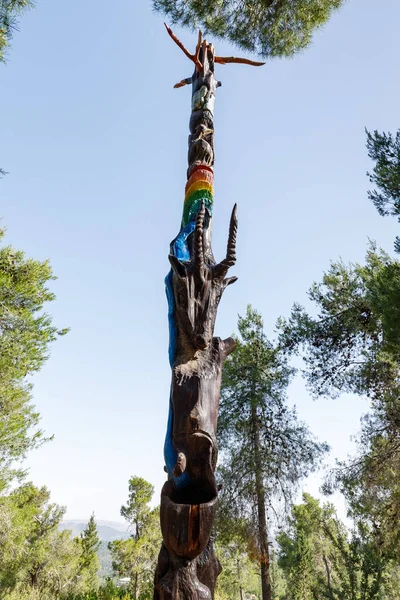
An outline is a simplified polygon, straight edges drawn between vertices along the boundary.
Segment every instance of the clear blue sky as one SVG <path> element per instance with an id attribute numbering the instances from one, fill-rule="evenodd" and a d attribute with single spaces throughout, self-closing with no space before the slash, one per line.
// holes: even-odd
<path id="1" fill-rule="evenodd" d="M 163 30 L 161 15 L 152 14 L 150 1 L 73 0 L 61 2 L 38 0 L 36 9 L 24 15 L 6 66 L 0 66 L 1 166 L 11 173 L 0 183 L 1 214 L 8 229 L 7 241 L 36 258 L 49 258 L 58 277 L 53 287 L 58 299 L 49 309 L 59 327 L 71 327 L 70 334 L 54 343 L 50 360 L 35 379 L 35 402 L 42 415 L 42 427 L 56 439 L 29 457 L 32 481 L 49 486 L 54 501 L 68 506 L 68 518 L 87 518 L 93 510 L 99 519 L 119 520 L 119 507 L 126 500 L 128 476 L 138 473 L 156 485 L 157 496 L 164 479 L 162 449 L 167 415 L 170 372 L 167 353 L 167 312 L 163 280 L 168 269 L 167 250 L 179 227 L 185 180 L 190 89 L 172 90 L 173 83 L 191 74 L 191 66 Z M 306 302 L 306 291 L 335 258 L 362 262 L 369 237 L 391 253 L 397 223 L 380 217 L 367 199 L 369 161 L 366 154 L 364 127 L 395 131 L 399 125 L 399 43 L 400 6 L 398 0 L 350 0 L 315 37 L 311 48 L 292 60 L 271 62 L 261 69 L 235 65 L 219 67 L 218 76 L 223 82 L 216 101 L 216 179 L 214 247 L 217 258 L 224 252 L 231 206 L 239 204 L 238 283 L 228 289 L 221 304 L 215 334 L 226 337 L 236 328 L 237 314 L 243 314 L 249 302 L 263 314 L 268 332 L 272 334 L 277 316 L 288 314 L 293 301 Z M 290 388 L 290 399 L 316 435 L 333 446 L 332 456 L 343 457 L 351 448 L 350 436 L 356 433 L 366 402 L 355 398 L 312 401 L 299 379 Z M 185 43 L 193 48 L 195 35 L 177 30 Z M 239 53 L 224 43 L 217 43 L 219 54 Z M 307 483 L 311 492 L 318 488 L 318 477 Z"/>

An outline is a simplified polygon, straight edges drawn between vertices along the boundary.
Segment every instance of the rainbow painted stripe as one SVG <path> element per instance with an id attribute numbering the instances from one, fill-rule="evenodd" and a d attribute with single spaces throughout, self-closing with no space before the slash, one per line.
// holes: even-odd
<path id="1" fill-rule="evenodd" d="M 200 165 L 194 168 L 187 182 L 185 190 L 185 198 L 182 221 L 182 225 L 185 226 L 194 219 L 203 201 L 210 214 L 212 214 L 213 197 L 214 195 L 213 184 L 214 178 L 213 169 L 204 165 Z"/>

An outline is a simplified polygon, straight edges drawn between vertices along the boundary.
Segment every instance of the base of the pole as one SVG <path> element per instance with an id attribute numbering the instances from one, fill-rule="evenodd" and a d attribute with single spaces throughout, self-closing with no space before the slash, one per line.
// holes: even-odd
<path id="1" fill-rule="evenodd" d="M 154 600 L 213 600 L 215 587 L 217 578 L 221 571 L 221 566 L 214 552 L 214 546 L 211 534 L 216 508 L 217 496 L 207 503 L 194 505 L 177 503 L 173 499 L 175 492 L 172 481 L 167 481 L 162 490 L 160 511 L 161 527 L 164 541 L 160 551 L 155 577 L 154 594 Z"/>

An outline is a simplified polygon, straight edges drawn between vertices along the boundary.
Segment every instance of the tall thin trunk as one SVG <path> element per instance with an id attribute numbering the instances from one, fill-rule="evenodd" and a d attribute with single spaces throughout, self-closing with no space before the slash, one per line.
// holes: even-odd
<path id="1" fill-rule="evenodd" d="M 252 410 L 252 423 L 254 443 L 255 464 L 256 468 L 255 478 L 256 482 L 257 505 L 258 513 L 258 534 L 259 538 L 260 554 L 259 558 L 261 570 L 262 600 L 272 600 L 272 596 L 270 572 L 270 561 L 268 539 L 268 532 L 266 516 L 266 497 L 262 475 L 262 465 L 260 435 L 260 430 L 256 406 L 253 403 Z"/>
<path id="2" fill-rule="evenodd" d="M 240 562 L 239 558 L 237 558 L 237 576 L 239 585 L 240 599 L 243 600 L 244 600 L 244 596 L 243 592 L 242 583 L 241 573 Z"/>
<path id="3" fill-rule="evenodd" d="M 328 586 L 329 596 L 332 600 L 334 598 L 333 593 L 331 581 L 331 574 L 330 569 L 329 562 L 325 554 L 323 554 L 323 560 L 325 567 L 327 575 L 327 582 Z"/>
<path id="4" fill-rule="evenodd" d="M 138 573 L 136 573 L 135 576 L 134 592 L 134 596 L 135 600 L 137 600 L 139 596 L 138 591 L 139 593 L 138 586 Z"/>

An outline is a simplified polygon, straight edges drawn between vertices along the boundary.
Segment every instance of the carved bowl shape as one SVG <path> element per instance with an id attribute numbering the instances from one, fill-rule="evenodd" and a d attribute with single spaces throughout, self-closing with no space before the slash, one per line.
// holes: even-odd
<path id="1" fill-rule="evenodd" d="M 210 501 L 200 504 L 184 504 L 178 503 L 173 499 L 174 491 L 172 481 L 167 481 L 164 486 L 161 493 L 160 517 L 162 534 L 164 542 L 169 551 L 177 556 L 191 560 L 195 558 L 203 552 L 209 540 L 213 526 L 217 503 L 217 496 L 213 497 Z"/>

